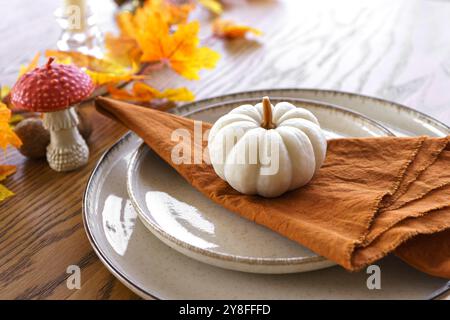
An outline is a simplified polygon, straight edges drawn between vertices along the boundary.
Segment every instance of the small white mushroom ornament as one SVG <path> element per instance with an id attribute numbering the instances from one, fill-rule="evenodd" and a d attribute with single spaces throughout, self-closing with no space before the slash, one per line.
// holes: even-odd
<path id="1" fill-rule="evenodd" d="M 277 197 L 288 191 L 301 187 L 308 183 L 321 166 L 325 158 L 327 145 L 327 141 L 316 117 L 309 111 L 287 102 L 281 102 L 272 107 L 268 97 L 264 97 L 261 103 L 254 105 L 243 105 L 236 108 L 224 116 L 218 119 L 211 129 L 208 139 L 208 146 L 211 163 L 218 176 L 229 183 L 232 187 L 243 194 L 258 195 L 265 197 Z"/>

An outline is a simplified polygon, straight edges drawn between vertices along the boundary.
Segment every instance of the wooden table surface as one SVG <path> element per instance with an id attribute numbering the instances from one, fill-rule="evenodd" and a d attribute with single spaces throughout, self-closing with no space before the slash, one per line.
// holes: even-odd
<path id="1" fill-rule="evenodd" d="M 258 42 L 241 40 L 227 42 L 209 37 L 209 16 L 206 12 L 197 13 L 203 24 L 202 38 L 211 46 L 222 53 L 222 58 L 216 70 L 203 72 L 201 81 L 187 82 L 168 72 L 162 72 L 153 78 L 153 82 L 161 88 L 185 84 L 197 94 L 197 99 L 250 89 L 302 87 L 335 89 L 372 95 L 407 104 L 450 125 L 450 1 L 429 0 L 365 1 L 360 0 L 282 1 L 256 0 L 231 6 L 224 16 L 260 28 L 265 32 Z M 133 299 L 138 298 L 109 273 L 92 250 L 84 231 L 81 214 L 81 200 L 88 176 L 100 155 L 125 132 L 124 128 L 97 114 L 90 105 L 86 107 L 94 125 L 94 131 L 89 141 L 91 152 L 89 164 L 81 170 L 69 173 L 57 173 L 49 169 L 45 161 L 28 160 L 11 149 L 0 162 L 18 165 L 18 171 L 4 183 L 17 194 L 0 204 L 0 299 Z M 0 85 L 14 84 L 20 64 L 28 63 L 36 52 L 55 47 L 60 31 L 52 13 L 62 1 L 46 0 L 0 0 L 0 11 L 3 15 L 0 21 Z M 109 0 L 92 1 L 103 30 L 113 30 L 112 17 L 115 8 Z M 80 290 L 69 290 L 66 285 L 68 265 L 80 265 L 82 286 Z"/>

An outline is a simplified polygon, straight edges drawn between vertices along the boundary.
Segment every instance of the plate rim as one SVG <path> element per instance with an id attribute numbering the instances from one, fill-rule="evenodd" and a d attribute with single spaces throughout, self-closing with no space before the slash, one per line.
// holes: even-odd
<path id="1" fill-rule="evenodd" d="M 363 119 L 372 125 L 380 130 L 385 132 L 387 136 L 396 136 L 391 131 L 382 124 L 364 115 L 359 112 L 346 108 L 332 103 L 316 101 L 309 99 L 286 97 L 270 96 L 271 101 L 283 101 L 297 103 L 303 103 L 313 105 L 319 107 L 323 107 L 323 106 L 338 110 L 338 111 L 351 116 L 355 116 Z M 241 98 L 243 99 L 229 100 L 231 101 L 213 103 L 213 104 L 200 108 L 184 113 L 179 114 L 186 117 L 198 112 L 206 111 L 210 109 L 218 108 L 224 105 L 234 103 L 239 103 L 243 104 L 247 103 L 257 98 Z"/>
<path id="2" fill-rule="evenodd" d="M 145 210 L 137 199 L 137 193 L 133 185 L 133 181 L 136 181 L 135 176 L 135 172 L 140 160 L 149 151 L 149 147 L 143 141 L 133 153 L 127 168 L 127 179 L 126 184 L 127 192 L 133 207 L 138 214 L 139 218 L 144 220 L 147 228 L 158 237 L 162 237 L 173 244 L 182 248 L 190 251 L 194 254 L 198 254 L 219 261 L 250 265 L 275 267 L 280 266 L 301 266 L 307 264 L 325 262 L 330 261 L 319 255 L 308 257 L 270 258 L 265 258 L 246 256 L 218 252 L 196 246 L 180 239 L 170 234 L 153 221 L 145 214 Z M 357 117 L 369 123 L 387 135 L 385 136 L 393 136 L 395 135 L 381 124 L 359 113 L 331 103 L 324 103 L 307 99 L 295 98 L 271 97 L 272 101 L 285 101 L 295 103 L 301 103 L 313 105 L 318 107 L 329 108 L 336 110 L 350 116 Z M 189 116 L 195 113 L 217 108 L 231 104 L 237 104 L 254 103 L 257 98 L 248 98 L 246 99 L 239 99 L 215 103 L 202 108 L 183 113 L 183 116 Z"/>
<path id="3" fill-rule="evenodd" d="M 89 208 L 88 202 L 89 196 L 89 190 L 98 171 L 109 156 L 121 145 L 131 138 L 135 134 L 129 130 L 104 152 L 99 158 L 91 172 L 88 178 L 82 200 L 82 218 L 84 229 L 90 244 L 96 254 L 109 271 L 114 275 L 124 284 L 135 293 L 142 297 L 158 300 L 163 299 L 152 292 L 151 293 L 134 282 L 131 277 L 125 274 L 114 266 L 114 263 L 109 260 L 106 254 L 102 253 L 101 247 L 97 242 L 94 237 L 87 221 L 87 208 Z"/>
<path id="4" fill-rule="evenodd" d="M 416 109 L 397 102 L 369 95 L 353 92 L 338 90 L 310 88 L 306 87 L 302 88 L 289 87 L 285 88 L 262 89 L 239 91 L 226 94 L 213 96 L 208 98 L 197 100 L 193 102 L 183 104 L 169 111 L 178 115 L 183 115 L 185 109 L 193 107 L 198 104 L 203 104 L 218 99 L 230 99 L 234 97 L 246 94 L 271 95 L 271 92 L 281 92 L 285 93 L 294 92 L 298 92 L 323 93 L 334 96 L 345 96 L 348 98 L 361 98 L 370 100 L 389 105 L 395 106 L 406 111 L 417 115 L 424 119 L 428 122 L 439 127 L 440 130 L 447 131 L 448 136 L 450 133 L 450 125 L 447 125 L 441 121 L 423 112 Z M 316 100 L 312 99 L 310 100 L 314 101 Z M 356 112 L 358 111 L 350 110 Z"/>

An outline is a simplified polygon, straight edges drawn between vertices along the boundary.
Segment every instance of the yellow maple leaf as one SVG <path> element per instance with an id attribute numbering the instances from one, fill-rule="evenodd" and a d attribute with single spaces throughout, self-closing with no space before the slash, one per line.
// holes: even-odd
<path id="1" fill-rule="evenodd" d="M 139 67 L 137 64 L 133 64 L 132 67 L 126 67 L 114 61 L 107 59 L 101 59 L 78 52 L 68 52 L 53 50 L 47 50 L 45 54 L 48 57 L 53 57 L 60 63 L 72 63 L 81 68 L 84 68 L 86 72 L 91 78 L 96 85 L 101 85 L 110 83 L 144 78 L 140 75 L 135 75 L 138 71 Z"/>
<path id="2" fill-rule="evenodd" d="M 91 71 L 88 68 L 85 72 L 89 75 L 93 82 L 97 85 L 101 85 L 113 83 L 124 82 L 135 80 L 144 79 L 148 77 L 144 75 L 136 75 L 132 71 L 120 73 Z"/>
<path id="3" fill-rule="evenodd" d="M 11 110 L 4 104 L 0 102 L 0 148 L 6 151 L 7 145 L 11 145 L 17 148 L 23 144 L 20 139 L 15 133 L 11 127 L 9 123 L 11 116 Z"/>
<path id="4" fill-rule="evenodd" d="M 4 200 L 9 197 L 13 196 L 14 194 L 13 192 L 4 186 L 5 185 L 0 184 L 0 202 Z"/>
<path id="5" fill-rule="evenodd" d="M 258 36 L 262 34 L 261 30 L 244 25 L 237 24 L 230 20 L 226 20 L 218 18 L 213 22 L 212 27 L 213 34 L 219 37 L 231 39 L 240 38 L 244 38 L 248 32 Z"/>
<path id="6" fill-rule="evenodd" d="M 10 92 L 10 87 L 6 86 L 0 86 L 0 101 L 4 99 Z"/>
<path id="7" fill-rule="evenodd" d="M 5 179 L 10 175 L 14 174 L 16 171 L 16 166 L 10 165 L 0 165 L 0 181 L 4 180 Z M 1 183 L 0 185 L 0 202 L 4 200 L 9 197 L 14 195 L 14 193 L 3 185 Z"/>
<path id="8" fill-rule="evenodd" d="M 33 58 L 31 62 L 26 66 L 22 65 L 20 67 L 19 73 L 19 77 L 20 77 L 24 74 L 29 72 L 34 69 L 38 66 L 39 59 L 40 57 L 40 53 L 38 52 Z"/>
<path id="9" fill-rule="evenodd" d="M 175 89 L 171 88 L 161 91 L 154 88 L 145 83 L 141 82 L 135 82 L 132 87 L 131 91 L 124 89 L 119 89 L 113 86 L 109 86 L 108 90 L 112 97 L 116 99 L 137 102 L 149 102 L 154 99 L 166 99 L 170 101 L 193 101 L 195 98 L 194 94 L 191 91 L 184 87 Z"/>
<path id="10" fill-rule="evenodd" d="M 161 62 L 170 66 L 177 73 L 188 79 L 199 79 L 199 71 L 204 68 L 209 69 L 214 68 L 220 56 L 218 53 L 207 47 L 199 47 L 199 40 L 198 36 L 199 28 L 199 23 L 196 21 L 185 24 L 180 24 L 175 32 L 171 33 L 167 24 L 158 13 L 152 13 L 145 16 L 146 18 L 145 23 L 136 32 L 136 40 L 143 53 L 141 59 L 144 62 Z"/>
<path id="11" fill-rule="evenodd" d="M 220 1 L 218 0 L 198 0 L 199 3 L 204 7 L 215 14 L 219 15 L 222 14 L 223 10 L 223 7 Z"/>

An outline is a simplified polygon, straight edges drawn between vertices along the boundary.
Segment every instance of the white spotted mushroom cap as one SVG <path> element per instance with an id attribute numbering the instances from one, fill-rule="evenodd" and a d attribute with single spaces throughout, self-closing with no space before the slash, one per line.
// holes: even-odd
<path id="1" fill-rule="evenodd" d="M 89 76 L 79 68 L 73 65 L 52 64 L 54 58 L 50 58 L 45 66 L 39 67 L 23 75 L 16 83 L 12 89 L 11 94 L 11 102 L 16 108 L 39 112 L 49 112 L 62 110 L 80 102 L 91 94 L 94 90 L 94 86 Z"/>

